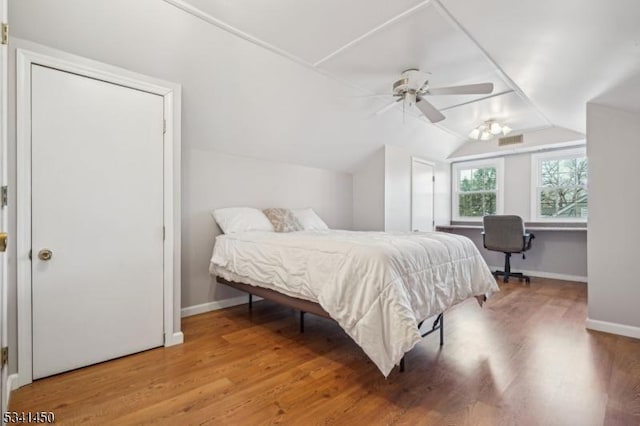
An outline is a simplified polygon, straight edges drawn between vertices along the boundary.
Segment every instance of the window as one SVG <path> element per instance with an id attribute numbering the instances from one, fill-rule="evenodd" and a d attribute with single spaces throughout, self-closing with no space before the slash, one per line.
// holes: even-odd
<path id="1" fill-rule="evenodd" d="M 588 194 L 587 190 L 588 164 L 584 149 L 564 151 L 532 155 L 532 207 L 531 216 L 534 221 L 566 221 L 579 222 L 587 220 L 588 212 Z"/>
<path id="2" fill-rule="evenodd" d="M 457 163 L 453 165 L 453 220 L 479 220 L 486 214 L 502 214 L 502 173 L 504 160 L 500 158 L 480 161 Z"/>

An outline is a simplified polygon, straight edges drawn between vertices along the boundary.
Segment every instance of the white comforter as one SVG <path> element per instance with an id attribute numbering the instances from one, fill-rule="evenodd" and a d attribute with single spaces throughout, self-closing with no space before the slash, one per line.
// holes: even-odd
<path id="1" fill-rule="evenodd" d="M 385 376 L 421 338 L 417 323 L 445 310 L 449 307 L 472 296 L 489 295 L 499 288 L 475 245 L 466 237 L 445 233 L 393 233 L 338 231 L 326 231 L 282 233 L 264 232 L 251 232 L 217 236 L 209 272 L 229 280 L 241 280 L 250 284 L 264 286 L 291 296 L 318 302 L 361 347 Z"/>

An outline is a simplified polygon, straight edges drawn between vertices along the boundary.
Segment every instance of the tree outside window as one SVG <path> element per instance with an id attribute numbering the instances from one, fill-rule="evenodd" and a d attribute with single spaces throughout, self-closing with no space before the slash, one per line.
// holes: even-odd
<path id="1" fill-rule="evenodd" d="M 540 159 L 538 163 L 539 171 L 537 194 L 538 212 L 539 218 L 578 219 L 586 219 L 588 214 L 588 196 L 587 192 L 588 164 L 587 160 L 583 155 L 569 158 L 558 158 Z"/>
<path id="2" fill-rule="evenodd" d="M 482 217 L 488 214 L 496 214 L 497 206 L 497 167 L 483 167 L 477 168 L 463 169 L 459 170 L 458 183 L 458 215 L 461 217 Z"/>

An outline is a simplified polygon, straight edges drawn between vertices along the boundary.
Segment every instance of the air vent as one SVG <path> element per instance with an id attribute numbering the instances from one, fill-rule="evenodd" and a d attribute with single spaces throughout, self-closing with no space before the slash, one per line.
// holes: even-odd
<path id="1" fill-rule="evenodd" d="M 514 135 L 516 136 L 511 136 L 499 138 L 499 146 L 503 146 L 517 144 L 523 143 L 523 135 Z"/>

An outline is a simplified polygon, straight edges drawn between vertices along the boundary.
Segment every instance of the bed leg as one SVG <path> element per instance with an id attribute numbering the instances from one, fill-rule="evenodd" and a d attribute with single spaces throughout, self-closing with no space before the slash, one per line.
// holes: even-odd
<path id="1" fill-rule="evenodd" d="M 444 315 L 445 314 L 441 313 L 440 320 L 440 346 L 443 346 L 444 342 Z"/>
<path id="2" fill-rule="evenodd" d="M 405 358 L 404 355 L 400 361 L 399 368 L 399 370 L 402 374 L 405 370 Z"/>
<path id="3" fill-rule="evenodd" d="M 248 306 L 249 312 L 252 312 L 252 295 L 250 292 L 248 295 L 249 299 L 248 297 L 249 302 L 248 300 Z"/>
<path id="4" fill-rule="evenodd" d="M 300 333 L 304 333 L 304 316 L 305 312 L 304 311 L 300 311 Z"/>

